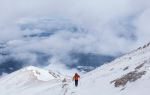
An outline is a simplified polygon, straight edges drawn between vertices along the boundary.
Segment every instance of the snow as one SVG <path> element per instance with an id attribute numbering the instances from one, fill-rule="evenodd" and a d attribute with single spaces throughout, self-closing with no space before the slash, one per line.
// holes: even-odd
<path id="1" fill-rule="evenodd" d="M 82 77 L 79 81 L 79 86 L 77 87 L 74 86 L 74 82 L 71 82 L 71 79 L 68 77 L 56 74 L 54 73 L 56 72 L 49 71 L 35 67 L 31 66 L 18 71 L 3 77 L 0 80 L 0 91 L 1 91 L 0 95 L 150 95 L 150 89 L 149 91 L 150 85 L 150 46 L 144 48 L 142 48 L 125 55 L 119 58 L 118 58 L 110 63 L 105 64 L 90 72 L 84 75 L 79 75 Z M 123 86 L 115 87 L 114 82 L 111 81 L 113 81 L 120 78 L 129 73 L 134 71 L 138 72 L 145 71 L 147 73 L 140 78 L 132 82 L 128 82 Z M 64 78 L 66 78 L 67 82 L 63 82 Z M 143 64 L 140 68 L 139 66 L 142 64 Z M 55 77 L 57 76 L 55 75 L 59 76 L 61 77 Z M 126 69 L 124 68 L 129 67 Z M 138 69 L 135 68 L 139 67 Z"/>
<path id="2" fill-rule="evenodd" d="M 54 93 L 59 93 L 62 92 L 62 82 L 63 76 L 58 74 L 51 71 L 49 71 L 35 67 L 31 66 L 30 66 L 28 67 L 27 67 L 18 71 L 1 78 L 0 81 L 0 91 L 1 91 L 0 95 L 32 95 L 43 95 L 44 92 L 44 95 L 49 95 L 49 93 L 53 93 L 52 95 L 59 95 Z M 66 80 L 69 81 L 69 79 Z"/>
<path id="3" fill-rule="evenodd" d="M 33 72 L 34 76 L 36 76 L 38 80 L 44 81 L 48 81 L 54 79 L 54 76 L 53 76 L 46 70 L 38 68 L 31 66 L 27 68 L 27 70 L 31 70 Z"/>
<path id="4" fill-rule="evenodd" d="M 87 75 L 82 76 L 81 80 L 79 81 L 80 83 L 78 88 L 77 89 L 76 87 L 74 92 L 74 87 L 70 86 L 69 89 L 70 89 L 66 95 L 72 95 L 72 91 L 73 93 L 73 95 L 149 95 L 150 93 L 149 89 L 150 87 L 150 47 L 146 47 L 148 48 L 141 49 L 137 51 L 131 53 L 119 58 L 108 64 L 106 64 L 89 73 L 85 74 Z M 113 83 L 111 85 L 111 81 L 115 80 L 128 73 L 135 70 L 135 68 L 141 64 L 144 63 L 144 66 L 139 69 L 138 71 L 146 71 L 146 74 L 139 79 L 134 82 L 129 82 L 124 86 L 116 88 Z M 124 71 L 123 69 L 128 66 L 128 69 Z"/>

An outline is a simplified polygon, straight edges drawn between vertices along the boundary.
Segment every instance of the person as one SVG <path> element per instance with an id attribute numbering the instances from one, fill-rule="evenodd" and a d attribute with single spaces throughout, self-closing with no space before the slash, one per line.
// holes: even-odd
<path id="1" fill-rule="evenodd" d="M 73 77 L 73 80 L 75 81 L 75 85 L 77 88 L 78 84 L 78 81 L 80 77 L 76 72 Z"/>

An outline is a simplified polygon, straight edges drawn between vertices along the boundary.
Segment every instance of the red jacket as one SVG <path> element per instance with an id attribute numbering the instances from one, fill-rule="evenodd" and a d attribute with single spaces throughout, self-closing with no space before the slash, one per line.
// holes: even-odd
<path id="1" fill-rule="evenodd" d="M 74 76 L 73 75 L 73 80 L 79 80 L 80 77 L 76 72 Z"/>

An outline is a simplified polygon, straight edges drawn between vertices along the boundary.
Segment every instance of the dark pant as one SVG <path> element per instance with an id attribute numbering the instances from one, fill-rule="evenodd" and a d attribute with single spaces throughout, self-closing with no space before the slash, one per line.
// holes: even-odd
<path id="1" fill-rule="evenodd" d="M 75 80 L 75 85 L 77 88 L 78 84 L 78 80 Z"/>

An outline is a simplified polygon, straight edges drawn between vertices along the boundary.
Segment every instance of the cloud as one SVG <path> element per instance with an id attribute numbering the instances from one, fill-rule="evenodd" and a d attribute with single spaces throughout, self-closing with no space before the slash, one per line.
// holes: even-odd
<path id="1" fill-rule="evenodd" d="M 59 59 L 55 58 L 53 58 L 49 61 L 52 61 L 50 62 L 54 64 L 50 64 L 44 68 L 46 69 L 50 69 L 56 72 L 58 72 L 65 75 L 71 76 L 76 72 L 78 72 L 79 74 L 79 71 L 76 69 L 71 69 L 67 68 L 65 64 L 61 64 L 63 63 L 57 60 Z M 80 72 L 80 75 L 81 74 L 85 72 Z"/>
<path id="2" fill-rule="evenodd" d="M 108 55 L 116 56 L 120 54 L 128 52 L 140 46 L 149 42 L 150 30 L 149 26 L 150 24 L 149 18 L 150 14 L 150 4 L 149 0 L 137 0 L 136 2 L 133 0 L 112 0 L 114 1 L 106 0 L 43 0 L 12 0 L 14 1 L 6 0 L 0 0 L 0 34 L 0 38 L 1 42 L 5 41 L 12 53 L 14 53 L 17 58 L 31 60 L 31 64 L 37 63 L 38 56 L 35 52 L 48 54 L 44 56 L 49 56 L 49 63 L 53 63 L 53 58 L 57 59 L 58 62 L 68 63 L 73 60 L 69 57 L 70 52 L 91 53 L 101 54 Z M 36 36 L 45 36 L 40 38 Z M 27 38 L 23 37 L 26 36 Z"/>

